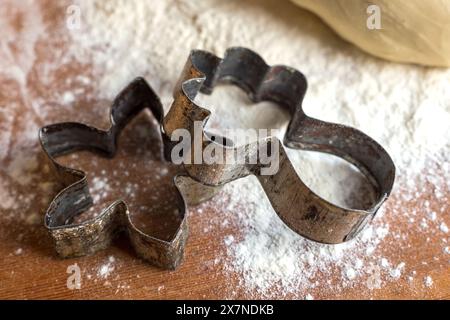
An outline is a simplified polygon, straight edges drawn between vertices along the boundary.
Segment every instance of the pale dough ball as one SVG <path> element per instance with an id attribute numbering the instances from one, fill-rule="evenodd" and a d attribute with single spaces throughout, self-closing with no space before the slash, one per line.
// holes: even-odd
<path id="1" fill-rule="evenodd" d="M 432 66 L 450 66 L 450 0 L 444 0 L 336 0 L 332 1 L 326 0 L 291 0 L 297 4 L 317 14 L 341 36 L 366 51 L 376 56 L 398 62 L 415 63 Z M 368 18 L 370 28 L 376 27 L 377 17 L 376 7 L 367 8 L 372 5 L 378 5 L 381 29 L 369 29 L 367 25 Z"/>

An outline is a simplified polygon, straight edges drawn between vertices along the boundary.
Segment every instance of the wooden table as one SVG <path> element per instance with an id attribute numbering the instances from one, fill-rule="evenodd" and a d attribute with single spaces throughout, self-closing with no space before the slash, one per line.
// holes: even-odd
<path id="1" fill-rule="evenodd" d="M 108 101 L 101 101 L 90 95 L 92 84 L 85 83 L 85 79 L 75 75 L 89 75 L 89 67 L 71 60 L 56 69 L 51 68 L 51 62 L 62 53 L 67 40 L 61 32 L 61 21 L 57 18 L 65 8 L 50 1 L 42 1 L 46 8 L 45 19 L 50 37 L 36 41 L 32 40 L 32 29 L 22 27 L 30 16 L 12 2 L 3 6 L 0 18 L 8 27 L 8 33 L 15 41 L 7 42 L 3 37 L 0 58 L 0 142 L 0 298 L 15 299 L 47 298 L 52 299 L 171 299 L 262 298 L 256 293 L 249 293 L 239 285 L 240 275 L 224 270 L 222 263 L 213 261 L 226 255 L 226 248 L 222 240 L 226 234 L 236 233 L 232 226 L 224 227 L 214 222 L 222 212 L 215 205 L 214 200 L 203 205 L 201 215 L 192 207 L 189 216 L 190 235 L 181 267 L 175 271 L 166 271 L 151 266 L 136 258 L 125 237 L 118 238 L 112 247 L 91 256 L 65 260 L 57 257 L 43 224 L 43 215 L 51 199 L 59 189 L 50 173 L 37 141 L 38 128 L 45 124 L 63 121 L 80 121 L 101 127 L 108 127 Z M 406 274 L 396 282 L 385 282 L 380 289 L 369 290 L 361 284 L 338 291 L 328 290 L 325 279 L 319 279 L 319 285 L 313 290 L 290 293 L 287 298 L 304 298 L 308 292 L 318 299 L 352 299 L 383 298 L 406 299 L 411 298 L 450 299 L 449 256 L 443 253 L 442 233 L 430 232 L 427 236 L 414 232 L 407 220 L 397 216 L 399 208 L 421 208 L 426 201 L 436 211 L 445 208 L 446 222 L 450 226 L 447 201 L 450 190 L 444 190 L 447 197 L 436 199 L 430 185 L 408 202 L 402 198 L 402 189 L 398 188 L 388 203 L 383 218 L 391 224 L 390 233 L 379 246 L 386 256 L 405 262 L 409 270 L 416 270 L 414 281 L 408 281 Z M 67 163 L 86 170 L 93 176 L 109 177 L 111 181 L 124 182 L 124 177 L 113 172 L 118 163 L 129 166 L 130 174 L 126 181 L 146 184 L 148 191 L 137 187 L 138 197 L 155 210 L 173 210 L 170 200 L 170 173 L 175 169 L 157 159 L 158 137 L 157 128 L 148 129 L 145 117 L 140 117 L 126 133 L 117 159 L 111 160 L 96 158 L 86 153 L 63 159 Z M 75 264 L 81 268 L 81 290 L 71 290 L 67 288 L 68 267 Z M 67 95 L 62 102 L 58 93 L 74 89 L 81 90 L 79 95 L 87 98 L 74 101 Z M 110 201 L 123 190 L 123 184 L 102 198 L 97 208 Z M 163 229 L 158 225 L 147 225 L 163 235 L 174 229 L 173 220 Z M 152 181 L 154 171 L 160 172 L 166 167 L 169 173 L 159 181 Z M 434 280 L 431 287 L 425 286 L 423 278 L 429 275 Z M 143 137 L 136 128 L 140 124 L 149 131 Z M 139 150 L 146 147 L 156 153 L 142 155 Z M 108 276 L 102 277 L 102 267 L 106 265 Z M 417 221 L 426 215 L 418 209 Z M 157 195 L 158 202 L 150 200 L 151 195 Z M 405 238 L 395 239 L 394 234 L 402 234 Z M 149 169 L 142 174 L 142 166 Z M 211 231 L 204 232 L 206 225 Z M 66 108 L 68 102 L 72 107 Z"/>

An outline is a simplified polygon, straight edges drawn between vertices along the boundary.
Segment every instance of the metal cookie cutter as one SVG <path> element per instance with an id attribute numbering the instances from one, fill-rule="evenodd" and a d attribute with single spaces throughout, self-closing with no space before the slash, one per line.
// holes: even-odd
<path id="1" fill-rule="evenodd" d="M 160 124 L 163 117 L 163 108 L 157 96 L 142 78 L 138 78 L 131 83 L 117 96 L 112 105 L 111 112 L 111 127 L 107 132 L 79 123 L 62 123 L 50 125 L 42 128 L 39 133 L 40 142 L 57 176 L 65 187 L 54 199 L 47 210 L 45 217 L 45 225 L 54 240 L 57 253 L 62 257 L 74 257 L 93 253 L 108 246 L 119 231 L 125 231 L 138 256 L 157 266 L 174 269 L 181 262 L 188 231 L 186 216 L 186 201 L 180 191 L 176 198 L 178 211 L 181 216 L 181 221 L 178 229 L 170 241 L 165 241 L 142 232 L 132 223 L 126 203 L 121 200 L 116 201 L 96 217 L 81 224 L 72 224 L 73 218 L 88 209 L 92 204 L 92 199 L 90 195 L 85 172 L 62 166 L 54 158 L 58 156 L 80 150 L 87 150 L 111 157 L 116 153 L 118 136 L 129 121 L 144 109 L 149 109 Z M 178 191 L 185 181 L 182 177 L 176 176 L 173 181 Z"/>
<path id="2" fill-rule="evenodd" d="M 167 141 L 178 128 L 186 129 L 194 136 L 195 121 L 200 121 L 205 125 L 211 112 L 195 104 L 194 99 L 199 92 L 209 94 L 218 83 L 232 83 L 244 90 L 252 101 L 256 102 L 265 100 L 274 102 L 289 111 L 291 118 L 284 140 L 285 146 L 296 149 L 324 152 L 336 155 L 357 166 L 372 184 L 377 192 L 377 200 L 371 207 L 364 210 L 340 207 L 329 202 L 315 194 L 297 175 L 282 146 L 279 150 L 279 171 L 272 175 L 263 175 L 261 171 L 264 167 L 262 163 L 250 164 L 232 163 L 216 164 L 196 163 L 192 162 L 183 164 L 190 177 L 206 185 L 219 186 L 236 179 L 254 174 L 258 179 L 274 209 L 279 216 L 292 230 L 309 239 L 324 243 L 339 243 L 353 238 L 375 215 L 392 190 L 395 176 L 395 166 L 387 152 L 375 141 L 360 131 L 350 127 L 322 121 L 308 117 L 302 109 L 302 101 L 307 89 L 307 83 L 303 74 L 292 68 L 284 66 L 268 66 L 258 54 L 246 48 L 236 47 L 227 50 L 223 59 L 208 52 L 196 50 L 192 51 L 174 93 L 174 103 L 165 118 L 163 126 Z M 221 148 L 226 160 L 239 150 L 249 157 L 260 152 L 264 144 L 272 145 L 279 142 L 277 138 L 273 137 L 240 147 L 234 147 L 227 142 L 223 144 L 204 132 L 200 142 L 202 151 L 211 146 Z M 200 141 L 192 139 L 191 151 L 195 148 L 194 144 Z M 175 141 L 166 151 L 174 150 Z"/>

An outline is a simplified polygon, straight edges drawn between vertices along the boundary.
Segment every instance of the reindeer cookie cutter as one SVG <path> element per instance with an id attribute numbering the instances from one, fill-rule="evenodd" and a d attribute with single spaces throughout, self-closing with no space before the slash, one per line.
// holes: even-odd
<path id="1" fill-rule="evenodd" d="M 174 92 L 174 102 L 164 120 L 164 134 L 170 137 L 174 131 L 182 127 L 192 133 L 195 121 L 201 121 L 205 125 L 211 112 L 194 103 L 196 95 L 200 92 L 209 94 L 218 83 L 230 83 L 242 88 L 253 102 L 271 101 L 287 109 L 291 117 L 287 131 L 284 137 L 284 144 L 289 148 L 329 153 L 342 158 L 356 166 L 370 181 L 377 193 L 377 199 L 370 207 L 364 210 L 341 207 L 333 204 L 314 193 L 298 176 L 283 147 L 279 147 L 279 171 L 272 175 L 261 175 L 262 164 L 221 164 L 215 165 L 190 163 L 185 165 L 186 172 L 192 178 L 205 185 L 218 186 L 249 175 L 256 175 L 275 211 L 284 223 L 297 233 L 309 239 L 320 242 L 334 244 L 352 239 L 375 215 L 377 211 L 390 194 L 395 178 L 395 166 L 389 154 L 374 140 L 359 130 L 346 126 L 318 120 L 307 116 L 302 109 L 302 103 L 307 87 L 306 79 L 302 73 L 292 68 L 284 66 L 270 66 L 256 53 L 246 48 L 236 47 L 227 50 L 223 59 L 205 51 L 196 50 L 192 51 Z M 261 147 L 259 142 L 239 147 L 230 146 L 228 142 L 221 146 L 224 154 L 234 154 L 240 147 L 249 156 Z M 208 134 L 203 134 L 203 148 L 219 143 Z M 277 137 L 269 137 L 265 143 L 271 144 L 278 141 Z"/>

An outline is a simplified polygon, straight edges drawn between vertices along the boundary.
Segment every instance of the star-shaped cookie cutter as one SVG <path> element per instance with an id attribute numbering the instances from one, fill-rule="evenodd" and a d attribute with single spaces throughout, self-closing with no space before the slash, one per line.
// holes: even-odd
<path id="1" fill-rule="evenodd" d="M 308 117 L 302 109 L 302 102 L 308 85 L 303 74 L 297 70 L 286 66 L 270 66 L 256 53 L 243 47 L 235 47 L 227 50 L 223 59 L 205 51 L 193 50 L 187 61 L 174 93 L 174 102 L 164 120 L 164 131 L 167 140 L 177 129 L 183 128 L 194 135 L 195 121 L 201 121 L 204 127 L 210 115 L 210 111 L 199 106 L 194 101 L 199 92 L 210 94 L 215 86 L 220 83 L 232 83 L 245 91 L 253 102 L 271 101 L 287 109 L 291 118 L 283 143 L 289 148 L 329 153 L 342 158 L 355 165 L 369 180 L 377 192 L 377 198 L 370 208 L 363 210 L 337 206 L 315 194 L 298 176 L 283 147 L 279 147 L 279 171 L 272 175 L 261 175 L 261 169 L 265 166 L 260 163 L 252 164 L 234 163 L 230 164 L 184 163 L 185 168 L 190 177 L 205 185 L 218 186 L 249 175 L 256 175 L 274 209 L 283 222 L 298 234 L 315 241 L 333 244 L 343 242 L 355 237 L 374 216 L 391 192 L 395 177 L 395 166 L 390 156 L 377 142 L 357 129 Z M 201 143 L 203 150 L 213 144 L 221 148 L 225 156 L 241 151 L 249 157 L 261 151 L 262 142 L 269 144 L 278 143 L 277 137 L 270 137 L 265 140 L 239 147 L 233 147 L 230 143 L 222 144 L 204 132 Z M 191 151 L 195 148 L 194 144 L 199 142 L 192 139 Z"/>
<path id="2" fill-rule="evenodd" d="M 74 218 L 92 206 L 93 202 L 89 189 L 85 172 L 67 167 L 58 163 L 55 157 L 81 150 L 87 150 L 110 157 L 115 155 L 117 148 L 117 138 L 126 125 L 138 114 L 145 109 L 150 110 L 156 120 L 161 124 L 163 116 L 163 110 L 160 100 L 143 78 L 137 78 L 126 87 L 115 99 L 111 108 L 111 126 L 109 130 L 103 131 L 84 124 L 71 122 L 54 124 L 43 127 L 38 134 L 43 149 L 58 179 L 64 184 L 64 189 L 57 194 L 51 203 L 45 215 L 45 225 L 54 241 L 56 250 L 59 256 L 67 258 L 87 255 L 109 246 L 116 235 L 121 231 L 126 231 L 129 239 L 138 256 L 159 267 L 173 269 L 177 267 L 182 259 L 188 232 L 186 217 L 186 198 L 191 202 L 200 202 L 214 194 L 214 189 L 201 186 L 182 175 L 175 176 L 173 181 L 178 191 L 176 198 L 176 205 L 181 216 L 180 225 L 170 241 L 166 241 L 140 231 L 133 223 L 126 203 L 121 200 L 117 200 L 95 217 L 82 223 L 72 223 Z M 184 188 L 184 193 L 179 191 Z"/>

